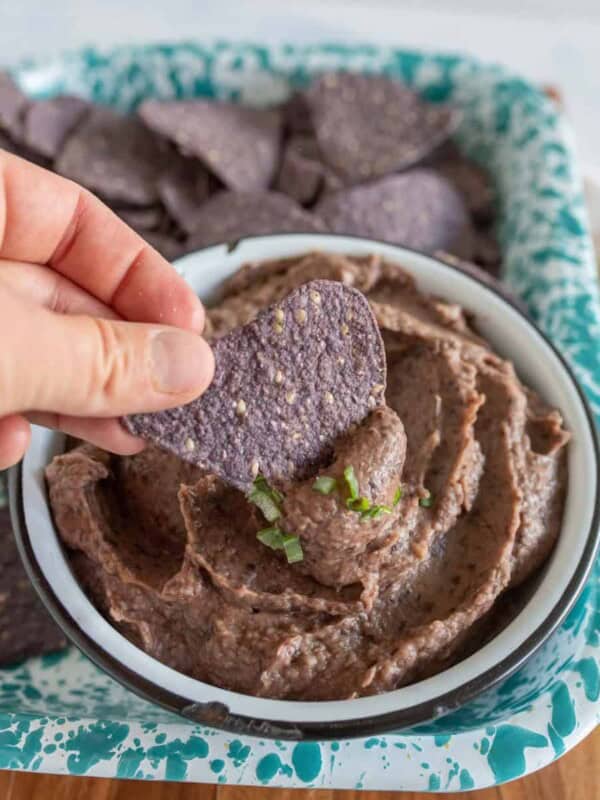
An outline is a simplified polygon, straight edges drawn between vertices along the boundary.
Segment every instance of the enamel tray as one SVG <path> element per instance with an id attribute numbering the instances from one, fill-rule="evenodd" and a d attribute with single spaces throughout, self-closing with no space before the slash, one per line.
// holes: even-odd
<path id="1" fill-rule="evenodd" d="M 406 733 L 335 742 L 280 742 L 231 735 L 189 724 L 136 697 L 100 671 L 74 648 L 0 671 L 0 767 L 84 775 L 299 787 L 350 788 L 425 791 L 458 791 L 502 783 L 545 766 L 584 738 L 600 720 L 600 566 L 598 562 L 582 595 L 564 624 L 518 673 L 458 711 Z M 70 91 L 128 110 L 143 98 L 204 95 L 239 99 L 252 104 L 278 101 L 316 72 L 340 68 L 389 74 L 407 81 L 432 101 L 452 101 L 464 110 L 464 122 L 458 135 L 466 151 L 491 169 L 500 195 L 500 237 L 506 257 L 505 278 L 528 304 L 532 314 L 574 368 L 598 420 L 600 416 L 600 312 L 592 245 L 570 130 L 547 98 L 533 86 L 500 68 L 461 57 L 432 55 L 385 48 L 331 45 L 277 48 L 222 43 L 121 48 L 107 53 L 87 50 L 21 66 L 15 73 L 25 89 L 39 97 Z"/>

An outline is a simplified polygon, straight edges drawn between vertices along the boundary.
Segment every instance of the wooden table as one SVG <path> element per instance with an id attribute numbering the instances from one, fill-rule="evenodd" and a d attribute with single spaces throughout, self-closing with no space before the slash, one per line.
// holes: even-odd
<path id="1" fill-rule="evenodd" d="M 434 798 L 463 798 L 470 800 L 600 800 L 600 728 L 585 741 L 559 761 L 539 772 L 501 787 L 460 794 L 387 793 L 317 790 L 284 790 L 227 786 L 215 786 L 138 781 L 121 781 L 104 779 L 64 777 L 11 772 L 0 773 L 0 800 L 271 800 L 310 800 L 382 800 L 393 797 L 399 800 L 430 800 Z"/>

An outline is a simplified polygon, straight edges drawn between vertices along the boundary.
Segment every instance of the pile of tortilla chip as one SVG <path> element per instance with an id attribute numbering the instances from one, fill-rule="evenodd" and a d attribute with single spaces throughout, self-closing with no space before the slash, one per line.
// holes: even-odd
<path id="1" fill-rule="evenodd" d="M 0 72 L 0 145 L 73 179 L 100 196 L 112 209 L 169 259 L 212 244 L 235 241 L 246 235 L 291 232 L 331 232 L 371 237 L 429 252 L 444 251 L 498 273 L 501 255 L 492 231 L 494 220 L 494 192 L 485 169 L 463 156 L 451 137 L 462 120 L 459 111 L 446 105 L 428 103 L 400 82 L 385 77 L 338 73 L 323 74 L 281 106 L 261 109 L 210 99 L 146 100 L 134 115 L 124 116 L 108 108 L 69 96 L 33 101 L 26 97 L 7 74 Z"/>

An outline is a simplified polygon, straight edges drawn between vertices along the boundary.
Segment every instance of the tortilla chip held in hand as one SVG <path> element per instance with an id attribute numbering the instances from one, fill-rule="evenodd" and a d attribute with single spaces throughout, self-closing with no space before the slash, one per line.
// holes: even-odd
<path id="1" fill-rule="evenodd" d="M 358 291 L 333 281 L 318 280 L 302 285 L 280 303 L 261 312 L 256 319 L 215 342 L 216 375 L 208 391 L 188 405 L 160 412 L 132 415 L 123 420 L 129 431 L 216 475 L 237 488 L 247 491 L 258 473 L 274 483 L 307 477 L 330 457 L 334 440 L 351 426 L 363 420 L 372 409 L 383 403 L 386 377 L 385 353 L 378 327 L 365 297 Z"/>

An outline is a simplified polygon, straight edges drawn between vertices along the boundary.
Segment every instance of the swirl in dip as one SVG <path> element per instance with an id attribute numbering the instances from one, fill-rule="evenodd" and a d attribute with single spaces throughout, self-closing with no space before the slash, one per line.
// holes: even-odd
<path id="1" fill-rule="evenodd" d="M 282 261 L 246 265 L 225 285 L 222 302 L 208 313 L 208 336 L 214 340 L 254 318 L 257 312 L 313 278 L 335 279 L 363 291 L 371 304 L 384 339 L 388 368 L 386 404 L 373 410 L 365 420 L 337 440 L 333 460 L 308 479 L 275 487 L 282 494 L 280 529 L 299 538 L 304 558 L 294 563 L 256 538 L 266 521 L 245 495 L 215 477 L 151 446 L 135 457 L 117 457 L 83 444 L 54 459 L 46 471 L 54 517 L 75 573 L 97 606 L 120 631 L 154 657 L 183 673 L 228 689 L 264 697 L 311 700 L 347 698 L 387 691 L 438 672 L 484 643 L 507 620 L 515 590 L 533 575 L 548 557 L 560 530 L 566 484 L 565 433 L 560 414 L 520 382 L 511 363 L 499 357 L 471 326 L 468 314 L 458 306 L 419 292 L 407 272 L 376 257 L 361 258 L 313 253 Z M 363 513 L 349 501 L 348 466 L 370 509 L 385 508 L 383 513 Z M 318 484 L 327 494 L 315 489 L 316 477 L 333 479 Z"/>

